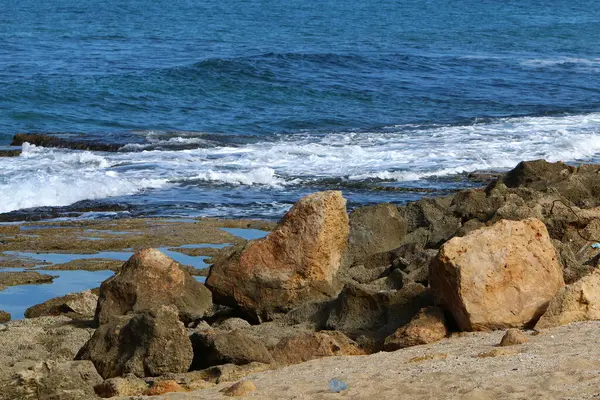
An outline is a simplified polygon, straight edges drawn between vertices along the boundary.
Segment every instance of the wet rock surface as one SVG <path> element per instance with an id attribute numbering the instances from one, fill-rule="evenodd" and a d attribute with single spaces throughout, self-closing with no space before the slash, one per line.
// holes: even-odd
<path id="1" fill-rule="evenodd" d="M 27 271 L 21 272 L 0 272 L 0 290 L 4 289 L 9 286 L 13 286 L 29 284 L 38 284 L 51 283 L 55 277 L 55 276 L 44 274 L 40 274 L 39 272 Z"/>

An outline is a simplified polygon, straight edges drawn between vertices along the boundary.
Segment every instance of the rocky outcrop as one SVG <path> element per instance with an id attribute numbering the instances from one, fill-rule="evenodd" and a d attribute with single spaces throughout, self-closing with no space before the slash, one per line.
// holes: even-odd
<path id="1" fill-rule="evenodd" d="M 232 363 L 238 365 L 248 364 L 252 362 L 256 362 L 268 364 L 272 363 L 273 359 L 269 351 L 261 341 L 239 330 L 235 330 L 230 332 L 212 330 L 193 333 L 190 337 L 193 346 L 194 356 L 193 362 L 191 368 L 194 370 L 204 369 L 215 365 Z"/>
<path id="2" fill-rule="evenodd" d="M 8 322 L 11 320 L 11 316 L 10 313 L 0 310 L 0 323 L 3 323 Z"/>
<path id="3" fill-rule="evenodd" d="M 93 387 L 103 381 L 95 369 L 93 364 L 88 361 L 65 361 L 61 362 L 51 361 L 42 361 L 28 369 L 21 371 L 15 375 L 11 384 L 6 387 L 0 395 L 1 399 L 21 399 L 44 400 L 48 399 L 59 400 L 75 400 L 96 398 Z"/>
<path id="4" fill-rule="evenodd" d="M 33 271 L 25 271 L 21 272 L 0 272 L 0 290 L 4 289 L 9 286 L 13 286 L 29 284 L 42 284 L 51 283 L 56 276 L 53 276 Z"/>
<path id="5" fill-rule="evenodd" d="M 590 320 L 600 320 L 600 270 L 595 271 L 576 282 L 562 288 L 552 299 L 549 304 L 547 309 L 535 326 L 538 329 L 548 328 L 562 325 L 574 322 Z"/>
<path id="6" fill-rule="evenodd" d="M 100 326 L 91 338 L 78 353 L 76 358 L 82 360 L 89 360 L 93 362 L 101 376 L 105 379 L 129 374 L 133 374 L 139 377 L 152 376 L 157 376 L 168 373 L 184 372 L 188 370 L 193 358 L 192 346 L 184 326 L 179 320 L 176 310 L 172 307 L 163 306 L 158 309 L 125 316 L 113 316 L 108 323 Z"/>
<path id="7" fill-rule="evenodd" d="M 314 193 L 299 200 L 282 219 L 278 227 L 265 238 L 249 242 L 245 247 L 239 249 L 226 259 L 218 262 L 212 266 L 205 285 L 213 292 L 215 301 L 234 307 L 239 307 L 259 319 L 271 319 L 275 313 L 285 312 L 306 302 L 321 300 L 335 296 L 339 290 L 336 277 L 341 263 L 342 254 L 346 246 L 349 231 L 346 201 L 338 190 Z"/>
<path id="8" fill-rule="evenodd" d="M 123 315 L 132 312 L 154 309 L 162 305 L 172 305 L 177 308 L 180 320 L 186 324 L 202 317 L 212 308 L 211 293 L 205 286 L 195 280 L 191 275 L 180 268 L 179 264 L 156 249 L 145 249 L 137 252 L 127 261 L 116 275 L 103 282 L 100 288 L 98 305 L 95 316 L 95 322 L 99 325 L 109 322 L 110 316 Z"/>
<path id="9" fill-rule="evenodd" d="M 76 319 L 91 319 L 94 317 L 99 297 L 90 290 L 87 290 L 83 292 L 70 294 L 60 297 L 51 299 L 43 303 L 31 307 L 26 310 L 24 314 L 26 318 L 36 318 L 42 316 L 54 316 L 63 314 Z"/>
<path id="10" fill-rule="evenodd" d="M 463 237 L 455 237 L 444 244 L 437 257 L 433 260 L 429 273 L 430 284 L 440 304 L 452 314 L 461 330 L 480 330 L 527 326 L 535 323 L 545 310 L 551 298 L 564 285 L 561 266 L 558 261 L 557 255 L 543 223 L 535 218 L 521 221 L 502 220 L 491 226 L 474 231 Z"/>
<path id="11" fill-rule="evenodd" d="M 295 364 L 323 357 L 349 355 L 364 355 L 365 353 L 356 343 L 340 332 L 334 331 L 323 331 L 319 332 L 302 334 L 282 339 L 271 351 L 274 359 L 279 365 L 284 365 Z"/>
<path id="12" fill-rule="evenodd" d="M 447 336 L 448 334 L 444 313 L 439 307 L 429 307 L 419 311 L 419 313 L 406 325 L 400 328 L 385 339 L 384 349 L 387 351 L 392 351 L 407 347 L 432 343 L 441 340 Z"/>

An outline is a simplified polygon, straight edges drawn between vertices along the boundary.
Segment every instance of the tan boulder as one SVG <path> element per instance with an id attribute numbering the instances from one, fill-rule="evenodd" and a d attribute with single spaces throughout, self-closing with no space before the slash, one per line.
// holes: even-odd
<path id="1" fill-rule="evenodd" d="M 178 263 L 158 250 L 148 248 L 136 252 L 122 267 L 116 275 L 103 282 L 100 288 L 99 298 L 94 321 L 99 325 L 107 323 L 112 315 L 124 315 L 132 311 L 137 312 L 157 308 L 163 305 L 172 305 L 177 308 L 180 320 L 186 324 L 204 316 L 206 312 L 212 309 L 212 300 L 210 291 L 187 272 L 181 269 Z"/>
<path id="2" fill-rule="evenodd" d="M 231 397 L 244 397 L 257 390 L 255 385 L 252 381 L 248 380 L 242 380 L 229 387 L 220 391 L 226 396 Z"/>
<path id="3" fill-rule="evenodd" d="M 392 351 L 407 347 L 432 343 L 440 340 L 446 337 L 448 333 L 444 313 L 439 307 L 428 307 L 423 309 L 405 326 L 401 327 L 385 339 L 384 349 L 387 351 Z"/>
<path id="4" fill-rule="evenodd" d="M 345 200 L 340 191 L 328 191 L 310 194 L 299 200 L 282 219 L 277 228 L 265 238 L 249 242 L 245 247 L 239 249 L 227 258 L 213 265 L 206 282 L 207 287 L 212 291 L 216 302 L 239 307 L 260 318 L 270 319 L 275 312 L 285 312 L 306 302 L 326 299 L 336 295 L 339 290 L 336 279 L 348 238 L 349 226 Z"/>
<path id="5" fill-rule="evenodd" d="M 550 300 L 564 284 L 561 266 L 545 226 L 540 220 L 532 218 L 520 221 L 501 220 L 491 226 L 476 230 L 463 237 L 456 237 L 445 243 L 431 263 L 429 272 L 430 284 L 439 303 L 451 313 L 461 330 L 477 330 L 500 329 L 528 326 L 535 322 L 544 312 Z"/>
<path id="6" fill-rule="evenodd" d="M 549 328 L 566 324 L 573 322 L 591 320 L 600 320 L 600 270 L 594 270 L 592 273 L 569 285 L 562 288 L 554 297 L 550 302 L 546 311 L 537 323 L 535 327 L 537 329 Z"/>
<path id="7" fill-rule="evenodd" d="M 522 331 L 516 328 L 508 329 L 504 336 L 503 336 L 499 345 L 502 346 L 509 346 L 527 343 L 528 339 Z"/>

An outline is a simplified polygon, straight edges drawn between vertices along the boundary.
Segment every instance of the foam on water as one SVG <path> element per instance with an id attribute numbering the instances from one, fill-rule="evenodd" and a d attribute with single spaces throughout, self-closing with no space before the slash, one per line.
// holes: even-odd
<path id="1" fill-rule="evenodd" d="M 0 213 L 29 207 L 67 205 L 80 200 L 139 194 L 147 190 L 192 186 L 223 185 L 256 186 L 278 191 L 293 187 L 318 184 L 326 185 L 329 180 L 337 181 L 343 189 L 344 182 L 369 181 L 415 181 L 436 176 L 440 177 L 477 170 L 500 170 L 514 167 L 519 161 L 542 158 L 552 161 L 596 161 L 600 152 L 600 113 L 554 117 L 530 117 L 498 119 L 467 125 L 413 126 L 400 125 L 375 132 L 342 132 L 320 135 L 308 133 L 282 136 L 278 138 L 239 146 L 219 145 L 182 150 L 146 150 L 135 152 L 99 153 L 40 148 L 25 144 L 21 157 L 0 159 Z M 162 141 L 178 142 L 177 137 Z M 244 204 L 253 203 L 250 196 Z"/>

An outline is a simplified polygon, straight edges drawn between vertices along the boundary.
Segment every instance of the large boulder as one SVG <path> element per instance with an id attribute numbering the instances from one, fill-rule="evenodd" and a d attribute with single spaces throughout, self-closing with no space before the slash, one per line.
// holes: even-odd
<path id="1" fill-rule="evenodd" d="M 271 319 L 274 313 L 287 311 L 306 302 L 321 300 L 335 296 L 339 290 L 336 278 L 347 242 L 349 230 L 346 202 L 340 191 L 325 191 L 311 194 L 299 200 L 282 219 L 277 229 L 264 238 L 250 242 L 244 247 L 212 266 L 205 285 L 213 292 L 216 302 L 240 308 L 260 319 Z"/>
<path id="2" fill-rule="evenodd" d="M 562 288 L 558 292 L 550 302 L 547 309 L 535 326 L 536 329 L 548 328 L 562 325 L 574 322 L 590 320 L 600 320 L 600 270 L 595 270 L 590 274 L 585 276 L 576 282 Z"/>
<path id="3" fill-rule="evenodd" d="M 131 374 L 141 377 L 154 376 L 170 373 L 186 372 L 190 367 L 193 357 L 193 348 L 185 328 L 179 320 L 176 310 L 171 306 L 163 306 L 157 309 L 124 316 L 113 316 L 108 323 L 101 325 L 90 339 L 77 354 L 76 359 L 92 361 L 100 374 L 104 379 Z"/>
<path id="4" fill-rule="evenodd" d="M 344 264 L 349 265 L 362 262 L 369 256 L 394 249 L 401 245 L 402 239 L 407 232 L 407 221 L 400 215 L 396 206 L 392 204 L 380 204 L 376 205 L 361 207 L 352 212 L 349 218 L 350 226 L 350 230 L 347 249 L 344 255 Z"/>
<path id="5" fill-rule="evenodd" d="M 197 281 L 187 272 L 181 269 L 179 264 L 156 249 L 144 249 L 137 252 L 127 261 L 116 275 L 103 282 L 100 288 L 99 299 L 95 317 L 96 324 L 100 325 L 108 322 L 111 316 L 152 309 L 156 308 L 162 305 L 173 305 L 177 308 L 180 320 L 186 324 L 202 317 L 212 308 L 212 300 L 210 291 L 202 284 Z"/>
<path id="6" fill-rule="evenodd" d="M 432 262 L 429 273 L 430 284 L 439 303 L 452 314 L 461 330 L 482 330 L 529 326 L 535 323 L 545 310 L 550 300 L 564 284 L 561 266 L 545 226 L 539 219 L 528 219 L 521 221 L 502 220 L 491 226 L 476 230 L 463 237 L 455 237 L 443 245 L 438 255 Z"/>
<path id="7" fill-rule="evenodd" d="M 194 353 L 194 357 L 192 365 L 192 370 L 198 370 L 210 367 L 216 365 L 232 363 L 238 365 L 248 364 L 254 362 L 269 364 L 273 362 L 272 356 L 261 340 L 256 339 L 240 330 L 228 331 L 222 331 L 209 330 L 193 333 L 190 338 L 193 346 Z"/>
<path id="8" fill-rule="evenodd" d="M 282 339 L 272 350 L 273 357 L 279 365 L 295 364 L 323 357 L 349 355 L 361 355 L 366 354 L 356 343 L 340 332 L 334 331 L 323 331 L 312 333 L 306 333 Z"/>
<path id="9" fill-rule="evenodd" d="M 16 373 L 9 385 L 0 389 L 0 399 L 21 399 L 44 400 L 48 399 L 59 400 L 69 400 L 92 399 L 97 398 L 94 392 L 94 385 L 101 383 L 102 379 L 90 361 L 41 361 L 29 368 Z"/>
<path id="10" fill-rule="evenodd" d="M 432 343 L 440 340 L 446 337 L 448 333 L 446 322 L 443 310 L 437 307 L 428 307 L 423 309 L 406 325 L 400 328 L 391 335 L 386 338 L 384 347 L 386 351 L 393 351 L 401 348 Z"/>
<path id="11" fill-rule="evenodd" d="M 61 297 L 51 299 L 43 303 L 32 306 L 27 309 L 24 314 L 26 318 L 36 318 L 42 316 L 54 316 L 64 314 L 79 319 L 90 319 L 94 317 L 99 297 L 90 290 L 87 290 L 83 292 L 68 294 Z"/>

